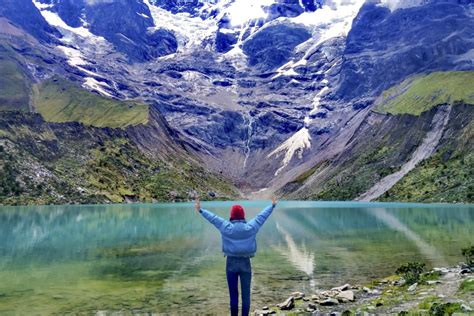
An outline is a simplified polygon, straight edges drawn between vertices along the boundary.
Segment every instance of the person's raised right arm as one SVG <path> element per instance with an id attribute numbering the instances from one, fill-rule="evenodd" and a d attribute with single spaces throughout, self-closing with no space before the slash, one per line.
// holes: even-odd
<path id="1" fill-rule="evenodd" d="M 207 210 L 201 208 L 200 200 L 198 196 L 195 201 L 195 208 L 201 215 L 218 229 L 221 230 L 223 226 L 227 221 L 220 217 Z"/>

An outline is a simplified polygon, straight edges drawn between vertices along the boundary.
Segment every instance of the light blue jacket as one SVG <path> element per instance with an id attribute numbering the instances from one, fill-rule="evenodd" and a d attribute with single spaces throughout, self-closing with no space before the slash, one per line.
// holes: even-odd
<path id="1" fill-rule="evenodd" d="M 237 257 L 253 257 L 257 250 L 256 235 L 260 228 L 271 214 L 275 206 L 271 205 L 261 211 L 255 218 L 248 222 L 244 220 L 237 220 L 229 221 L 222 218 L 205 209 L 201 209 L 200 212 L 203 216 L 221 232 L 222 242 L 222 251 L 226 256 Z"/>

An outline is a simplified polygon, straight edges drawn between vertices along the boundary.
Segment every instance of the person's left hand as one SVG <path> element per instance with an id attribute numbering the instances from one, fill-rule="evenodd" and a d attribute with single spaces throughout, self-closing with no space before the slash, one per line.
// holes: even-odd
<path id="1" fill-rule="evenodd" d="M 200 198 L 198 197 L 196 197 L 195 200 L 195 208 L 197 212 L 199 212 L 201 208 Z"/>

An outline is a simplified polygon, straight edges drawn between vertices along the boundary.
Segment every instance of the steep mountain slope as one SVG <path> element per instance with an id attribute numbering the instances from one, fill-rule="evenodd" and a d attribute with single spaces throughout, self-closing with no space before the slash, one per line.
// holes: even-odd
<path id="1" fill-rule="evenodd" d="M 171 128 L 157 109 L 138 101 L 122 101 L 99 95 L 86 90 L 70 76 L 68 80 L 55 74 L 68 75 L 49 56 L 49 52 L 37 44 L 37 42 L 12 26 L 9 34 L 2 39 L 2 57 L 0 63 L 8 76 L 8 85 L 0 86 L 1 99 L 0 136 L 0 204 L 99 203 L 137 201 L 164 201 L 187 200 L 198 194 L 209 199 L 225 199 L 240 196 L 234 186 L 221 176 L 205 170 L 200 160 L 192 156 L 181 136 Z M 47 77 L 35 84 L 35 73 L 32 69 Z M 51 69 L 43 71 L 42 67 L 45 63 L 54 65 Z"/>
<path id="2" fill-rule="evenodd" d="M 47 123 L 39 115 L 19 112 L 4 112 L 0 118 L 0 162 L 1 178 L 0 204 L 45 204 L 88 203 L 174 201 L 188 200 L 198 194 L 209 199 L 226 199 L 239 195 L 230 184 L 222 178 L 206 171 L 195 161 L 188 158 L 184 150 L 174 152 L 169 147 L 165 153 L 162 148 L 159 153 L 167 157 L 148 154 L 137 145 L 129 135 L 132 131 L 116 129 L 101 129 L 89 127 L 76 123 Z"/>
<path id="3" fill-rule="evenodd" d="M 464 104 L 472 104 L 472 92 L 474 5 L 468 1 L 442 0 L 421 1 L 307 0 L 195 0 L 191 1 L 129 0 L 90 0 L 68 1 L 38 0 L 3 1 L 0 10 L 0 35 L 3 47 L 0 66 L 10 87 L 0 90 L 0 107 L 6 110 L 18 109 L 38 111 L 46 120 L 60 122 L 77 121 L 101 127 L 125 128 L 129 140 L 144 153 L 166 157 L 168 146 L 181 155 L 232 181 L 245 195 L 266 197 L 275 191 L 294 198 L 355 199 L 386 176 L 402 168 L 426 137 L 438 105 L 460 101 Z M 446 143 L 443 135 L 434 149 L 434 157 Z M 97 94 L 83 99 L 81 87 Z M 418 171 L 417 166 L 399 181 Z M 360 170 L 360 178 L 348 176 Z M 454 106 L 449 117 L 459 111 Z M 397 137 L 397 132 L 410 138 Z M 146 121 L 146 106 L 150 113 Z"/>

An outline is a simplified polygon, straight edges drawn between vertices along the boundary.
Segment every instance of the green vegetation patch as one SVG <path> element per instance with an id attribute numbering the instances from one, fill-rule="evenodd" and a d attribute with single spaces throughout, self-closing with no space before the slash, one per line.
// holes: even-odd
<path id="1" fill-rule="evenodd" d="M 428 159 L 420 163 L 414 170 L 409 173 L 379 199 L 381 201 L 401 201 L 424 202 L 461 202 L 474 203 L 474 154 L 469 154 L 465 155 L 461 154 L 456 154 L 448 160 L 444 159 L 447 151 L 440 151 Z"/>
<path id="2" fill-rule="evenodd" d="M 396 114 L 408 114 L 419 115 L 437 105 L 444 104 L 454 104 L 455 101 L 461 101 L 468 104 L 474 104 L 474 71 L 453 71 L 449 72 L 436 72 L 407 79 L 400 84 L 384 91 L 376 109 L 377 112 Z"/>
<path id="3" fill-rule="evenodd" d="M 25 77 L 18 62 L 12 57 L 14 53 L 11 48 L 1 44 L 0 45 L 0 110 L 28 110 L 29 100 L 29 88 Z"/>
<path id="4" fill-rule="evenodd" d="M 462 312 L 461 303 L 455 302 L 450 302 L 446 303 L 434 303 L 431 307 L 428 314 L 433 315 L 440 316 L 451 315 L 456 312 Z"/>
<path id="5" fill-rule="evenodd" d="M 459 288 L 460 293 L 461 292 L 468 293 L 474 293 L 474 279 L 470 278 L 471 279 L 467 279 L 463 280 Z"/>
<path id="6" fill-rule="evenodd" d="M 407 284 L 413 284 L 419 281 L 421 273 L 424 271 L 425 265 L 424 263 L 418 262 L 411 262 L 404 264 L 397 269 L 395 273 L 399 275 L 402 275 L 404 279 L 405 279 Z"/>
<path id="7" fill-rule="evenodd" d="M 55 78 L 45 82 L 35 85 L 33 91 L 35 106 L 39 113 L 49 122 L 71 122 L 76 121 L 88 125 L 100 127 L 122 128 L 132 125 L 146 124 L 148 122 L 149 110 L 147 105 L 136 102 L 128 102 L 111 99 L 100 96 L 83 89 L 66 79 Z"/>

